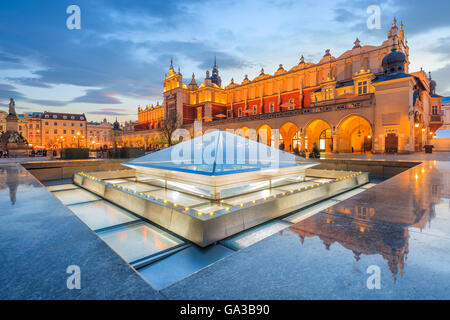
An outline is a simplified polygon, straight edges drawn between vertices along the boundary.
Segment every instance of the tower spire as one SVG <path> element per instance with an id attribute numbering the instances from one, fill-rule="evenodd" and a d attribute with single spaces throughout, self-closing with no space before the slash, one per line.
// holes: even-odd
<path id="1" fill-rule="evenodd" d="M 213 65 L 211 78 L 212 82 L 219 86 L 220 88 L 221 84 L 221 79 L 219 75 L 219 72 L 217 64 L 216 55 L 214 58 L 214 65 Z"/>
<path id="2" fill-rule="evenodd" d="M 394 35 L 393 40 L 393 45 L 391 50 L 392 52 L 397 51 L 396 44 L 395 46 L 395 41 L 396 37 Z"/>

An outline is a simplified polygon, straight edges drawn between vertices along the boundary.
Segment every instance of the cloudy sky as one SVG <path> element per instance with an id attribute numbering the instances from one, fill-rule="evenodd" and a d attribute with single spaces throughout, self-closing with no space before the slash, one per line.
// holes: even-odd
<path id="1" fill-rule="evenodd" d="M 335 57 L 352 47 L 357 36 L 363 44 L 379 45 L 386 37 L 394 16 L 405 24 L 405 32 L 410 48 L 411 70 L 431 71 L 438 84 L 438 93 L 450 96 L 450 1 L 396 0 L 385 1 L 369 0 L 318 1 L 314 0 L 183 0 L 97 0 L 93 1 L 63 0 L 1 0 L 0 5 L 0 110 L 6 111 L 10 96 L 15 98 L 17 111 L 21 113 L 34 111 L 85 112 L 89 120 L 114 119 L 117 115 L 120 121 L 136 119 L 137 107 L 162 101 L 162 81 L 173 56 L 175 69 L 180 67 L 185 82 L 189 82 L 192 72 L 196 74 L 197 82 L 203 82 L 207 68 L 211 68 L 216 55 L 223 83 L 227 85 L 232 77 L 240 83 L 246 74 L 253 79 L 263 66 L 267 73 L 274 73 L 280 63 L 289 68 L 298 62 L 302 53 L 308 61 L 317 62 L 328 48 Z M 66 28 L 67 6 L 77 4 L 81 10 L 81 30 L 70 30 Z M 367 29 L 366 22 L 369 16 L 366 11 L 369 5 L 379 5 L 381 9 L 381 29 Z"/>

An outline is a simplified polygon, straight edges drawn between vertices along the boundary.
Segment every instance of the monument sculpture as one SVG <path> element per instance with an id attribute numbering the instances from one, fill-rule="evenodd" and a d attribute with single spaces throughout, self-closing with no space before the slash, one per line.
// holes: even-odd
<path id="1" fill-rule="evenodd" d="M 15 102 L 13 98 L 10 99 L 8 114 L 6 118 L 6 131 L 0 137 L 0 150 L 7 151 L 10 157 L 24 157 L 28 156 L 28 143 L 27 141 L 18 130 L 18 122 L 19 120 L 15 110 Z"/>

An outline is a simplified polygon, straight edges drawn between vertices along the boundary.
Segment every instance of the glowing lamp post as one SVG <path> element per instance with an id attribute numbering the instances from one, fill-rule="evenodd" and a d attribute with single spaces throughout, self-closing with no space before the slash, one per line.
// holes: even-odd
<path id="1" fill-rule="evenodd" d="M 80 134 L 82 133 L 78 132 L 77 131 L 78 144 L 78 148 L 80 148 Z"/>

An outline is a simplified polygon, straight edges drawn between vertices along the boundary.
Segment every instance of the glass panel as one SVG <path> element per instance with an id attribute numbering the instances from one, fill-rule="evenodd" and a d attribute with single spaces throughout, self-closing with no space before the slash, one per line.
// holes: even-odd
<path id="1" fill-rule="evenodd" d="M 195 205 L 194 209 L 203 213 L 208 213 L 213 212 L 224 209 L 228 206 L 223 206 L 213 202 L 210 203 L 204 205 L 196 206 Z"/>
<path id="2" fill-rule="evenodd" d="M 101 198 L 94 194 L 83 189 L 73 189 L 75 190 L 56 191 L 52 193 L 64 204 L 67 205 L 98 200 Z"/>
<path id="3" fill-rule="evenodd" d="M 324 183 L 334 181 L 334 179 L 320 178 L 318 179 L 314 179 L 313 181 L 317 183 Z"/>
<path id="4" fill-rule="evenodd" d="M 239 195 L 243 193 L 246 193 L 263 189 L 267 189 L 271 186 L 270 185 L 269 181 L 261 181 L 263 182 L 248 183 L 250 184 L 241 185 L 234 187 L 223 189 L 220 192 L 220 198 L 225 198 L 227 197 Z"/>
<path id="5" fill-rule="evenodd" d="M 110 179 L 104 180 L 105 182 L 113 184 L 117 184 L 127 182 L 128 182 L 130 181 L 124 178 L 123 179 L 119 178 L 120 179 Z"/>
<path id="6" fill-rule="evenodd" d="M 75 189 L 80 188 L 77 185 L 73 184 L 63 184 L 59 185 L 54 185 L 46 187 L 48 191 L 60 191 L 64 190 Z"/>
<path id="7" fill-rule="evenodd" d="M 206 202 L 205 199 L 200 198 L 193 196 L 187 195 L 183 193 L 176 191 L 170 190 L 161 189 L 153 191 L 147 192 L 144 194 L 156 197 L 160 199 L 165 199 L 167 200 L 178 204 L 184 206 L 193 207 L 191 206 L 202 204 Z"/>
<path id="8" fill-rule="evenodd" d="M 368 189 L 361 188 L 357 188 L 343 193 L 339 195 L 333 197 L 332 200 L 343 201 L 352 197 L 362 192 L 367 190 Z"/>
<path id="9" fill-rule="evenodd" d="M 143 192 L 161 189 L 161 188 L 142 183 L 131 182 L 127 182 L 125 183 L 120 183 L 119 185 L 137 192 Z"/>
<path id="10" fill-rule="evenodd" d="M 300 210 L 285 218 L 282 220 L 287 221 L 293 223 L 297 223 L 309 217 L 330 207 L 339 202 L 340 201 L 332 200 L 326 200 L 316 204 Z"/>
<path id="11" fill-rule="evenodd" d="M 106 201 L 100 200 L 102 201 L 88 202 L 90 203 L 77 204 L 69 206 L 69 207 L 82 221 L 88 225 L 91 229 L 96 230 L 120 224 L 138 220 L 136 216 L 121 208 Z"/>
<path id="12" fill-rule="evenodd" d="M 239 250 L 245 248 L 286 228 L 291 225 L 289 223 L 279 220 L 276 220 L 269 222 L 239 233 L 239 234 L 230 237 L 220 242 L 224 245 L 235 250 Z"/>
<path id="13" fill-rule="evenodd" d="M 278 187 L 276 188 L 285 191 L 296 190 L 300 188 L 304 188 L 305 187 L 314 185 L 319 183 L 313 180 L 309 180 L 309 181 L 298 183 L 287 185 Z"/>
<path id="14" fill-rule="evenodd" d="M 256 142 L 222 130 L 217 130 L 202 136 L 192 139 L 154 153 L 135 159 L 123 164 L 137 167 L 137 169 L 153 168 L 171 170 L 210 175 L 217 175 L 277 168 L 297 166 L 310 166 L 314 164 L 299 156 L 270 147 L 263 143 Z"/>
<path id="15" fill-rule="evenodd" d="M 171 248 L 184 243 L 183 241 L 156 227 L 147 223 L 143 223 L 141 224 L 122 227 L 118 229 L 110 230 L 98 233 L 101 238 L 114 250 L 128 262 L 132 262 Z"/>
<path id="16" fill-rule="evenodd" d="M 265 190 L 264 190 L 235 197 L 229 198 L 224 200 L 224 203 L 232 205 L 239 205 L 240 203 L 244 203 L 249 202 L 254 200 L 263 199 L 264 197 L 268 197 L 272 196 L 276 194 L 280 194 L 283 192 L 281 191 L 276 189 L 272 189 L 272 190 L 267 189 Z"/>
<path id="17" fill-rule="evenodd" d="M 146 279 L 158 290 L 165 288 L 174 283 L 215 262 L 233 253 L 233 251 L 220 245 L 215 245 L 204 248 L 200 248 L 196 246 L 191 246 L 164 259 L 156 262 L 146 267 L 139 270 L 142 276 Z"/>

